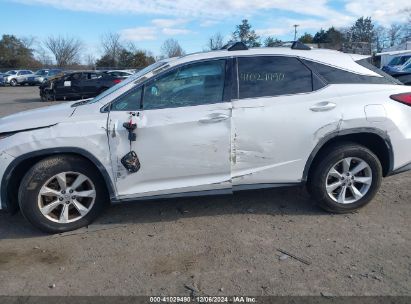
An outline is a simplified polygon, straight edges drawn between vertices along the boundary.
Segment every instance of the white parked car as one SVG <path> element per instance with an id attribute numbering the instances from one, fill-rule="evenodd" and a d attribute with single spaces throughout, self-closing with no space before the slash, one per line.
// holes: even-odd
<path id="1" fill-rule="evenodd" d="M 369 203 L 377 192 L 384 177 L 411 169 L 411 88 L 402 85 L 367 62 L 364 56 L 346 54 L 329 50 L 302 50 L 297 44 L 292 48 L 269 48 L 243 49 L 238 46 L 230 49 L 188 55 L 155 63 L 93 99 L 68 103 L 19 113 L 0 119 L 0 147 L 1 208 L 15 210 L 18 206 L 26 219 L 45 232 L 62 232 L 85 226 L 95 219 L 107 202 L 121 202 L 140 199 L 223 193 L 241 190 L 306 184 L 315 201 L 323 208 L 336 213 L 351 212 Z"/>

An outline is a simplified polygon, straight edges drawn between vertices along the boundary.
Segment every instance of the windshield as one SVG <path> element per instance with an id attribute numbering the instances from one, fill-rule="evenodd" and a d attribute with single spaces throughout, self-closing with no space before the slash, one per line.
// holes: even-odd
<path id="1" fill-rule="evenodd" d="M 10 75 L 14 75 L 18 73 L 15 71 L 8 71 L 4 74 Z"/>
<path id="2" fill-rule="evenodd" d="M 396 57 L 391 60 L 388 65 L 391 66 L 401 65 L 405 63 L 405 62 L 411 58 L 411 54 L 410 56 L 402 56 Z"/>
<path id="3" fill-rule="evenodd" d="M 411 70 L 411 59 L 410 59 L 404 64 L 402 69 L 407 71 L 410 70 Z"/>
<path id="4" fill-rule="evenodd" d="M 99 101 L 105 97 L 116 91 L 126 85 L 140 78 L 144 75 L 166 64 L 169 60 L 162 60 L 164 61 L 159 61 L 153 64 L 148 66 L 135 74 L 129 77 L 123 81 L 115 85 L 109 89 L 103 92 L 88 102 L 86 103 L 94 103 Z"/>

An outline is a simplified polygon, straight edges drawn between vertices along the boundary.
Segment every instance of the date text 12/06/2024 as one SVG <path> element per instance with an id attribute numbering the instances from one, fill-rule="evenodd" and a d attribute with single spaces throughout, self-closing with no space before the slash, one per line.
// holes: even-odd
<path id="1" fill-rule="evenodd" d="M 149 302 L 152 303 L 255 303 L 257 302 L 255 297 L 241 296 L 229 296 L 231 297 L 223 296 L 198 296 L 194 297 L 186 296 L 160 296 L 156 297 L 150 297 Z"/>

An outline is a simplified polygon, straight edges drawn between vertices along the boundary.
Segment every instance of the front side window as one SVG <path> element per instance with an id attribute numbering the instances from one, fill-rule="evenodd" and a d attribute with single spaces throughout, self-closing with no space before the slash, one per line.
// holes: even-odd
<path id="1" fill-rule="evenodd" d="M 222 102 L 224 94 L 225 66 L 225 60 L 212 60 L 214 61 L 203 62 L 191 64 L 178 68 L 152 81 L 145 85 L 143 101 L 144 109 L 155 109 L 170 108 L 208 104 Z"/>
<path id="2" fill-rule="evenodd" d="M 112 102 L 110 111 L 137 111 L 141 108 L 142 87 L 140 87 L 136 89 L 133 89 L 129 92 L 122 96 L 113 103 Z"/>
<path id="3" fill-rule="evenodd" d="M 312 80 L 311 71 L 296 58 L 276 56 L 260 56 L 258 57 L 242 57 L 238 58 L 239 97 L 240 99 L 247 98 L 251 98 L 292 94 L 307 92 L 311 92 L 313 87 Z"/>

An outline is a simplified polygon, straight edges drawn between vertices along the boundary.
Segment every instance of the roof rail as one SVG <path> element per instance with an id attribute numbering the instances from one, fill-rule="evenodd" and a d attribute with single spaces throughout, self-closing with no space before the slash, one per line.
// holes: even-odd
<path id="1" fill-rule="evenodd" d="M 311 50 L 311 48 L 303 43 L 299 41 L 280 41 L 282 42 L 273 43 L 275 44 L 271 46 L 274 47 L 291 47 L 291 49 L 302 50 Z"/>
<path id="2" fill-rule="evenodd" d="M 304 50 L 311 50 L 311 48 L 303 43 L 299 41 L 294 41 L 291 46 L 291 49 Z"/>
<path id="3" fill-rule="evenodd" d="M 283 42 L 276 43 L 275 46 L 278 47 L 289 47 L 291 44 L 291 49 L 300 50 L 311 50 L 311 48 L 303 43 L 299 41 L 281 41 Z M 243 50 L 248 50 L 248 49 L 247 45 L 243 42 L 239 41 L 241 42 L 235 42 L 229 43 L 225 45 L 220 49 L 222 50 L 234 51 Z"/>
<path id="4" fill-rule="evenodd" d="M 243 50 L 248 50 L 248 49 L 247 45 L 243 42 L 232 42 L 234 43 L 229 43 L 225 45 L 220 49 L 223 50 L 234 51 Z"/>

